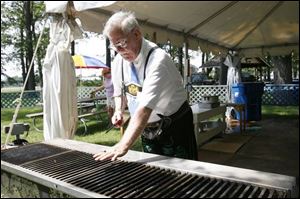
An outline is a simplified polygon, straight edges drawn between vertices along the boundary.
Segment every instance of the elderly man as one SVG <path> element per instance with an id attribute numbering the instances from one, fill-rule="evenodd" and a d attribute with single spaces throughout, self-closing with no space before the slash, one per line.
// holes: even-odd
<path id="1" fill-rule="evenodd" d="M 187 96 L 184 89 L 181 76 L 172 60 L 165 51 L 157 47 L 157 45 L 143 38 L 139 25 L 133 13 L 121 11 L 116 13 L 107 21 L 103 32 L 105 36 L 109 38 L 112 47 L 118 54 L 115 58 L 112 65 L 112 78 L 114 87 L 115 111 L 111 122 L 118 127 L 122 126 L 124 108 L 126 102 L 130 113 L 131 119 L 123 136 L 119 142 L 108 151 L 98 153 L 93 156 L 96 160 L 110 159 L 114 160 L 118 157 L 125 155 L 137 138 L 141 135 L 141 138 L 144 152 L 195 160 L 197 159 L 197 150 L 194 132 L 192 111 L 187 101 Z"/>

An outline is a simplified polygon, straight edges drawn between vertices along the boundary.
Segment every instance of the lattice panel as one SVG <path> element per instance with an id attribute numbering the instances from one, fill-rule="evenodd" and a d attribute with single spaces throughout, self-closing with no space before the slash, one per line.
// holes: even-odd
<path id="1" fill-rule="evenodd" d="M 215 95 L 219 96 L 219 101 L 222 102 L 226 102 L 227 90 L 227 86 L 225 85 L 203 85 L 199 86 L 193 86 L 193 90 L 190 93 L 189 103 L 192 104 L 198 103 L 202 98 L 202 96 L 204 96 L 211 95 L 209 96 Z"/>
<path id="2" fill-rule="evenodd" d="M 78 87 L 77 90 L 77 97 L 78 99 L 83 98 L 89 98 L 91 94 L 90 93 L 98 88 L 99 87 Z M 105 90 L 101 90 L 101 91 L 96 92 L 96 96 L 105 96 Z M 106 100 L 100 100 L 99 103 L 102 104 L 106 104 Z"/>
<path id="3" fill-rule="evenodd" d="M 86 98 L 90 97 L 90 93 L 98 88 L 99 87 L 78 87 L 77 92 L 77 97 L 80 98 Z M 101 95 L 105 95 L 105 90 L 100 90 L 102 91 L 98 91 L 96 94 L 96 96 Z"/>
<path id="4" fill-rule="evenodd" d="M 291 84 L 278 85 L 266 84 L 264 88 L 264 93 L 262 97 L 262 104 L 267 105 L 292 105 L 296 106 L 299 105 L 299 85 Z"/>
<path id="5" fill-rule="evenodd" d="M 35 106 L 39 103 L 41 102 L 41 96 L 42 96 L 40 91 L 25 91 L 22 98 L 22 102 L 21 107 L 31 107 Z M 18 103 L 13 103 L 16 99 L 20 98 L 20 92 L 13 92 L 9 93 L 1 93 L 1 108 L 15 108 L 17 104 Z"/>
<path id="6" fill-rule="evenodd" d="M 33 107 L 42 102 L 42 92 L 40 91 L 25 91 L 22 99 L 22 103 L 21 107 Z M 1 93 L 1 108 L 15 108 L 17 104 L 13 104 L 13 101 L 20 97 L 20 92 L 12 92 L 8 93 L 4 92 L 6 93 Z M 78 99 L 81 98 L 86 98 L 90 97 L 90 92 L 96 89 L 98 87 L 78 87 L 77 93 Z M 101 90 L 96 93 L 96 96 L 105 95 L 105 90 Z M 106 104 L 106 100 L 102 100 L 98 102 L 101 104 Z"/>
<path id="7" fill-rule="evenodd" d="M 266 84 L 264 87 L 264 93 L 262 96 L 262 105 L 280 105 L 287 106 L 285 105 L 295 106 L 299 106 L 299 84 L 286 84 L 280 85 Z M 227 85 L 202 85 L 200 86 L 193 86 L 193 90 L 190 93 L 190 104 L 194 104 L 200 101 L 202 96 L 209 95 L 218 95 L 220 102 L 225 102 L 227 98 Z M 22 102 L 22 107 L 31 107 L 35 106 L 42 101 L 42 96 L 41 91 L 25 91 Z M 14 92 L 8 93 L 4 92 L 6 93 L 1 93 L 1 108 L 15 108 L 17 104 L 13 104 L 14 100 L 20 97 L 20 92 Z M 77 94 L 78 98 L 85 98 L 90 97 L 90 92 L 96 89 L 98 87 L 78 87 Z M 101 95 L 105 95 L 105 90 L 101 90 L 96 93 L 96 96 Z M 105 99 L 100 102 L 102 104 L 106 104 Z"/>

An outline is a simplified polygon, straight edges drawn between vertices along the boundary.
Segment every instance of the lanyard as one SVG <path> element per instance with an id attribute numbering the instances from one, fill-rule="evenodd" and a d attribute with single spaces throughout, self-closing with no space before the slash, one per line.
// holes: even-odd
<path id="1" fill-rule="evenodd" d="M 131 64 L 131 68 L 130 66 L 131 70 L 131 81 L 136 82 L 134 83 L 140 84 L 139 78 L 137 73 L 136 68 L 132 62 Z"/>

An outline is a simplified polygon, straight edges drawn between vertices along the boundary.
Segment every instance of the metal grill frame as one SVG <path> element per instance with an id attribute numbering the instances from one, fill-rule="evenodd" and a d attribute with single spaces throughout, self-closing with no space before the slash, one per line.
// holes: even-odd
<path id="1" fill-rule="evenodd" d="M 162 168 L 169 169 L 183 173 L 187 173 L 200 175 L 211 178 L 221 178 L 225 180 L 241 182 L 242 183 L 250 183 L 254 185 L 268 187 L 272 189 L 292 190 L 289 197 L 297 197 L 296 186 L 296 178 L 294 177 L 258 171 L 225 166 L 197 161 L 178 159 L 180 158 L 173 158 L 151 154 L 133 151 L 129 151 L 128 154 L 121 159 L 125 161 L 145 163 L 144 164 Z M 32 171 L 16 165 L 5 162 L 1 160 L 1 169 L 8 172 L 19 176 L 45 186 L 62 192 L 72 196 L 81 197 L 108 197 L 106 196 L 77 187 L 65 182 L 48 177 L 37 172 Z M 67 149 L 75 150 L 92 154 L 108 149 L 110 147 L 69 140 L 57 139 L 43 143 Z"/>

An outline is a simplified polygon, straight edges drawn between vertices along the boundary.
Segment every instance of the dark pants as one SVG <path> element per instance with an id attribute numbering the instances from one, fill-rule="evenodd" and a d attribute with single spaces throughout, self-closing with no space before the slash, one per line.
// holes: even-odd
<path id="1" fill-rule="evenodd" d="M 194 132 L 193 115 L 190 107 L 189 110 L 180 118 L 171 124 L 167 129 L 163 129 L 163 131 L 159 138 L 159 139 L 150 140 L 145 138 L 144 136 L 141 137 L 143 149 L 144 153 L 145 152 L 174 157 L 195 160 L 197 160 L 197 146 Z"/>

